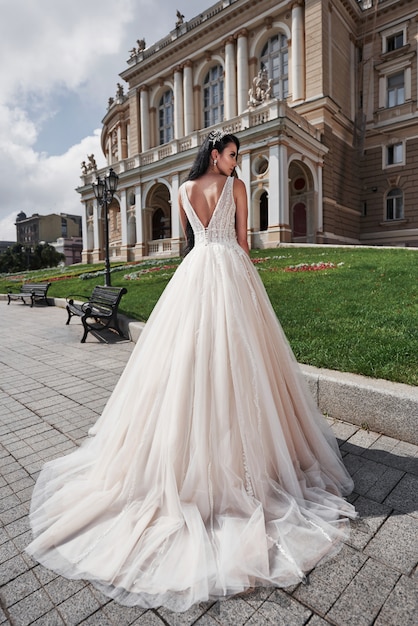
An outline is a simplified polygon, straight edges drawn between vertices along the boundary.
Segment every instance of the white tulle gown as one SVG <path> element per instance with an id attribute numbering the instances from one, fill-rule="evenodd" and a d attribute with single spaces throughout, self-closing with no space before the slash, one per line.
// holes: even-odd
<path id="1" fill-rule="evenodd" d="M 233 178 L 228 178 L 208 227 L 204 229 L 182 188 L 183 205 L 195 233 L 195 246 L 182 262 L 156 306 L 103 413 L 82 446 L 73 453 L 45 464 L 35 486 L 30 517 L 34 538 L 27 550 L 38 562 L 68 578 L 86 579 L 121 604 L 150 607 L 162 605 L 181 612 L 197 602 L 236 594 L 254 586 L 286 586 L 297 582 L 324 556 L 334 553 L 348 536 L 348 517 L 355 517 L 355 509 L 341 497 L 352 490 L 352 481 L 343 465 L 334 437 L 310 396 L 255 268 L 236 240 L 234 221 Z"/>

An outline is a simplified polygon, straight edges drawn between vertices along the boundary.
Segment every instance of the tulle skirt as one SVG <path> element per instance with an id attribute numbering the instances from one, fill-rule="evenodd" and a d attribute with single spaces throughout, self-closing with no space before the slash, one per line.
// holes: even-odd
<path id="1" fill-rule="evenodd" d="M 236 245 L 196 246 L 181 264 L 157 304 L 104 411 L 84 443 L 73 453 L 45 464 L 34 489 L 30 518 L 34 539 L 26 550 L 39 562 L 66 577 L 86 579 L 121 604 L 148 607 L 164 606 L 182 612 L 197 602 L 234 595 L 254 586 L 287 586 L 303 580 L 304 574 L 323 558 L 334 554 L 349 535 L 349 517 L 355 517 L 355 509 L 342 498 L 352 490 L 352 481 L 342 463 L 335 438 L 313 402 L 260 279 L 248 256 Z"/>

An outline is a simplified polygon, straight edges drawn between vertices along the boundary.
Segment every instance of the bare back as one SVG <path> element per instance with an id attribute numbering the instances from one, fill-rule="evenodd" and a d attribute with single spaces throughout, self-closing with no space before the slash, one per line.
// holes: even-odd
<path id="1" fill-rule="evenodd" d="M 196 180 L 188 181 L 186 187 L 187 194 L 197 216 L 204 227 L 208 226 L 223 190 L 227 177 L 214 174 L 207 173 Z"/>

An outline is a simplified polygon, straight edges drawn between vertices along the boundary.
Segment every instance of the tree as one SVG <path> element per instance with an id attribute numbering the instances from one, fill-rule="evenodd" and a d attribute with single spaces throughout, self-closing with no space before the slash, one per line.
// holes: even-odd
<path id="1" fill-rule="evenodd" d="M 65 260 L 65 256 L 57 251 L 54 247 L 47 243 L 38 244 L 34 247 L 24 246 L 20 244 L 15 244 L 7 249 L 4 253 L 0 255 L 0 272 L 4 273 L 8 273 L 52 267 L 56 267 L 61 261 Z"/>

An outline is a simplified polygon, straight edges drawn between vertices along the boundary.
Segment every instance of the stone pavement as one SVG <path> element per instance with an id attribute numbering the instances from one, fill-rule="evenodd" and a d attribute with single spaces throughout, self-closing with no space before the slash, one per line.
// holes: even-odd
<path id="1" fill-rule="evenodd" d="M 406 626 L 418 623 L 417 589 L 418 585 L 418 447 L 375 432 L 368 432 L 353 424 L 329 419 L 339 440 L 345 462 L 355 481 L 355 492 L 351 498 L 362 518 L 352 523 L 352 537 L 335 558 L 315 568 L 309 576 L 309 584 L 285 589 L 261 589 L 243 597 L 195 606 L 186 613 L 176 614 L 164 609 L 152 610 L 122 607 L 102 595 L 86 582 L 65 580 L 32 561 L 23 551 L 31 537 L 27 517 L 33 484 L 43 463 L 70 451 L 84 439 L 88 429 L 101 412 L 135 344 L 119 339 L 109 332 L 107 343 L 89 335 L 86 344 L 79 343 L 82 333 L 79 319 L 66 326 L 66 312 L 56 307 L 37 306 L 32 309 L 19 303 L 0 302 L 0 625 L 24 626 L 29 625 L 61 626 L 65 625 L 104 626 L 117 625 L 182 626 L 195 624 L 202 626 L 326 625 L 349 626 Z"/>

